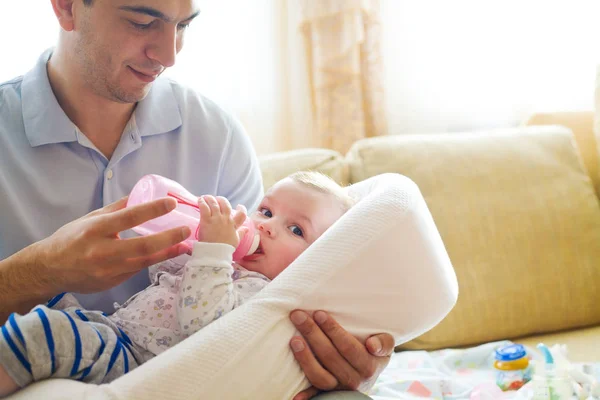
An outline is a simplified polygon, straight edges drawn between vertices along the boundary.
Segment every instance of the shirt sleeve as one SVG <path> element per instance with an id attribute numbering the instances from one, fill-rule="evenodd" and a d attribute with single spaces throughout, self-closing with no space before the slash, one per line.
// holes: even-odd
<path id="1" fill-rule="evenodd" d="M 251 141 L 240 122 L 234 118 L 230 116 L 227 120 L 229 127 L 229 140 L 221 169 L 221 178 L 218 185 L 218 195 L 228 198 L 233 207 L 242 204 L 247 208 L 249 213 L 256 210 L 263 196 L 263 185 L 259 162 Z"/>
<path id="2" fill-rule="evenodd" d="M 239 306 L 268 283 L 264 280 L 257 276 L 250 276 L 233 281 L 234 270 L 232 263 L 233 246 L 221 243 L 214 243 L 196 242 L 191 257 L 184 267 L 177 303 L 177 317 L 182 333 L 188 336 Z"/>

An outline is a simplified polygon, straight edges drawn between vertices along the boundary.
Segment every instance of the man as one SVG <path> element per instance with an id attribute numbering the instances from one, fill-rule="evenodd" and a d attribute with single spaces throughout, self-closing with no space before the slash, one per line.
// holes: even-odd
<path id="1" fill-rule="evenodd" d="M 57 47 L 42 54 L 35 68 L 24 76 L 0 85 L 0 208 L 0 321 L 4 322 L 12 311 L 22 313 L 62 292 L 87 293 L 76 295 L 84 307 L 112 312 L 114 302 L 121 302 L 149 284 L 146 267 L 185 252 L 179 243 L 191 234 L 189 229 L 178 228 L 150 236 L 138 237 L 124 233 L 134 226 L 174 209 L 174 200 L 164 199 L 127 209 L 124 197 L 142 175 L 155 172 L 178 181 L 194 193 L 211 194 L 227 197 L 233 205 L 242 204 L 253 210 L 262 195 L 262 185 L 258 163 L 250 142 L 239 123 L 207 99 L 175 83 L 158 77 L 164 70 L 172 65 L 183 44 L 186 28 L 198 13 L 197 2 L 190 0 L 51 0 L 61 30 Z M 363 345 L 323 312 L 315 314 L 315 321 L 302 311 L 294 311 L 290 318 L 304 336 L 292 338 L 290 344 L 299 363 L 313 386 L 298 395 L 298 399 L 312 397 L 322 390 L 364 388 L 385 366 L 393 349 L 393 338 L 388 334 L 374 335 Z"/>

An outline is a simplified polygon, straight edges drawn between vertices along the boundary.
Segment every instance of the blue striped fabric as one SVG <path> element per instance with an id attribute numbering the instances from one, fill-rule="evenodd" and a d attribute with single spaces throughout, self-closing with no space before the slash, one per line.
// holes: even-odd
<path id="1" fill-rule="evenodd" d="M 70 375 L 72 377 L 77 374 L 81 360 L 82 356 L 82 347 L 81 338 L 77 327 L 73 319 L 65 311 L 61 310 L 62 313 L 68 318 L 72 328 L 74 336 L 75 342 L 75 354 L 73 363 Z"/>
<path id="2" fill-rule="evenodd" d="M 21 343 L 21 344 L 24 348 L 26 351 L 26 345 L 25 340 L 19 327 L 15 320 L 14 313 L 12 313 L 9 317 L 9 322 L 11 326 Z"/>
<path id="3" fill-rule="evenodd" d="M 121 328 L 118 328 L 118 329 L 122 336 L 122 341 L 126 348 L 133 353 L 131 346 L 133 346 L 131 339 L 128 336 Z"/>
<path id="4" fill-rule="evenodd" d="M 105 347 L 105 343 L 99 331 L 94 327 L 93 328 L 96 332 L 100 341 L 100 345 L 96 359 L 97 360 L 99 360 L 104 351 Z M 90 372 L 94 364 L 93 364 L 83 370 L 81 377 L 77 380 L 83 381 L 85 378 Z M 82 314 L 76 312 L 83 320 L 87 321 L 87 318 Z"/>
<path id="5" fill-rule="evenodd" d="M 89 321 L 87 317 L 83 314 L 81 310 L 77 309 L 76 311 L 75 309 L 75 313 L 79 316 L 81 320 L 86 321 L 86 322 Z"/>
<path id="6" fill-rule="evenodd" d="M 93 326 L 92 327 L 96 332 L 98 336 L 100 342 L 100 346 L 96 360 L 100 359 L 100 358 L 104 351 L 105 347 L 105 343 L 99 331 Z M 78 380 L 83 381 L 85 378 L 90 372 L 94 364 L 93 364 L 86 368 L 85 368 Z M 86 322 L 90 320 L 85 316 L 81 310 L 78 309 L 74 311 L 80 319 Z"/>
<path id="7" fill-rule="evenodd" d="M 20 351 L 16 345 L 13 341 L 8 330 L 4 324 L 2 330 L 3 335 L 7 343 L 13 352 L 16 358 L 20 361 L 23 366 L 30 374 L 32 373 L 30 364 L 29 363 Z"/>
<path id="8" fill-rule="evenodd" d="M 45 334 L 49 352 L 51 357 L 51 374 L 54 374 L 56 370 L 56 366 L 54 348 L 54 342 L 52 332 L 50 328 L 50 324 L 48 319 L 44 311 L 40 308 L 36 308 L 35 310 L 39 316 L 43 326 Z"/>
<path id="9" fill-rule="evenodd" d="M 123 354 L 124 360 L 124 373 L 130 372 L 129 371 L 129 364 L 127 352 L 125 348 L 126 347 L 122 347 Z"/>
<path id="10" fill-rule="evenodd" d="M 121 352 L 123 346 L 121 344 L 120 339 L 119 341 L 118 337 L 115 343 L 115 347 L 109 361 L 109 363 L 106 374 L 108 375 L 108 374 L 111 370 L 118 357 Z"/>
<path id="11" fill-rule="evenodd" d="M 56 303 L 58 303 L 66 293 L 62 293 L 58 295 L 49 300 L 46 306 L 49 308 L 53 307 Z"/>

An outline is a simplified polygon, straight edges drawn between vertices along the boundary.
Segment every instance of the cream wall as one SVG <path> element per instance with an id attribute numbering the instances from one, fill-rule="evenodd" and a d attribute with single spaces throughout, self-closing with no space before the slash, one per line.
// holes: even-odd
<path id="1" fill-rule="evenodd" d="M 386 103 L 389 132 L 395 134 L 422 132 L 449 132 L 518 125 L 535 112 L 589 110 L 593 108 L 594 69 L 600 58 L 600 51 L 594 51 L 600 32 L 597 17 L 600 13 L 600 1 L 582 0 L 570 2 L 524 1 L 510 0 L 492 4 L 473 0 L 437 1 L 382 0 L 383 11 Z M 191 28 L 176 67 L 166 74 L 201 91 L 238 116 L 247 129 L 259 154 L 307 146 L 311 141 L 312 127 L 311 108 L 302 53 L 303 45 L 297 26 L 297 0 L 200 0 L 201 15 Z M 29 70 L 40 52 L 54 43 L 58 27 L 49 0 L 21 0 L 17 2 L 0 1 L 0 30 L 2 58 L 0 65 L 0 83 Z"/>

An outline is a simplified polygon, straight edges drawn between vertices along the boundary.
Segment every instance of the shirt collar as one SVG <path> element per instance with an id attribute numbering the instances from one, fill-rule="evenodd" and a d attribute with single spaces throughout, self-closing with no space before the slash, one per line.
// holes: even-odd
<path id="1" fill-rule="evenodd" d="M 77 128 L 64 112 L 57 100 L 50 85 L 47 70 L 47 63 L 51 56 L 53 49 L 47 49 L 39 58 L 34 68 L 24 76 L 22 84 L 22 108 L 25 131 L 27 137 L 32 147 L 53 143 L 72 142 L 77 141 Z M 146 136 L 174 131 L 183 124 L 179 107 L 172 89 L 171 83 L 168 79 L 159 78 L 154 83 L 149 93 L 143 100 L 139 102 L 134 113 L 136 123 L 140 136 Z"/>
<path id="2" fill-rule="evenodd" d="M 53 92 L 49 82 L 46 65 L 52 53 L 50 48 L 40 56 L 34 68 L 23 77 L 22 86 L 22 108 L 25 133 L 32 147 L 53 143 L 78 141 L 75 126 L 69 119 L 60 106 Z"/>

